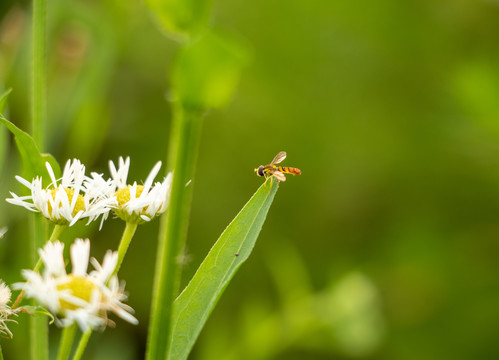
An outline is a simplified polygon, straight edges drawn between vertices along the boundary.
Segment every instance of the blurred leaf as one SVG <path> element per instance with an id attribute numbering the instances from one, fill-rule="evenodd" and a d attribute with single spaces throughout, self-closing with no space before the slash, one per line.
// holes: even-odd
<path id="1" fill-rule="evenodd" d="M 3 165 L 6 157 L 7 143 L 7 136 L 6 130 L 2 128 L 0 131 L 0 170 L 3 169 Z M 7 106 L 7 100 L 12 90 L 13 89 L 7 89 L 0 97 L 0 114 L 4 114 L 6 110 Z"/>
<path id="2" fill-rule="evenodd" d="M 16 127 L 16 126 L 6 119 L 0 114 L 0 121 L 14 134 L 16 143 L 20 153 L 23 162 L 24 176 L 29 180 L 37 176 L 42 176 L 45 184 L 50 182 L 50 178 L 46 169 L 45 163 L 49 162 L 57 179 L 59 178 L 61 173 L 60 167 L 56 160 L 49 154 L 41 154 L 34 140 L 30 135 Z"/>
<path id="3" fill-rule="evenodd" d="M 272 178 L 262 185 L 225 230 L 210 251 L 187 286 L 174 303 L 172 338 L 173 339 L 168 358 L 177 360 L 186 359 L 197 338 L 215 305 L 237 270 L 249 256 L 254 246 L 278 187 L 278 182 Z"/>
<path id="4" fill-rule="evenodd" d="M 172 82 L 175 93 L 184 104 L 205 109 L 225 106 L 230 101 L 238 82 L 241 70 L 248 63 L 249 53 L 247 48 L 241 41 L 222 33 L 210 31 L 206 33 L 202 38 L 186 46 L 180 53 L 174 65 L 173 70 Z"/>
<path id="5" fill-rule="evenodd" d="M 7 102 L 7 99 L 10 94 L 12 90 L 13 89 L 9 89 L 3 93 L 0 97 L 0 112 L 2 115 L 5 111 Z"/>
<path id="6" fill-rule="evenodd" d="M 499 125 L 497 121 L 499 114 L 499 106 L 497 100 L 499 93 L 499 76 L 495 64 L 490 64 L 486 61 L 480 60 L 475 60 L 462 65 L 457 69 L 453 85 L 453 90 L 458 97 L 459 103 L 470 114 L 470 118 L 477 124 L 496 136 L 499 135 Z"/>
<path id="7" fill-rule="evenodd" d="M 153 14 L 156 18 L 161 28 L 167 31 L 167 35 L 180 39 L 194 36 L 202 31 L 207 25 L 209 19 L 212 0 L 145 0 Z"/>
<path id="8" fill-rule="evenodd" d="M 381 299 L 378 289 L 370 278 L 360 271 L 352 271 L 341 278 L 339 282 L 316 298 L 317 304 L 316 308 L 320 310 L 318 319 L 329 326 L 335 338 L 335 343 L 344 354 L 350 357 L 363 357 L 373 352 L 381 343 L 385 334 L 385 320 L 382 312 Z"/>

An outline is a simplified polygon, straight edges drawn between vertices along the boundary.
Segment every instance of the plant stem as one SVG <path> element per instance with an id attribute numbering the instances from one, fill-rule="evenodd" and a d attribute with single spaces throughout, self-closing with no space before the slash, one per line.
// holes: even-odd
<path id="1" fill-rule="evenodd" d="M 63 230 L 67 228 L 67 225 L 58 225 L 56 224 L 53 229 L 52 232 L 52 233 L 49 239 L 50 242 L 53 242 L 58 239 Z"/>
<path id="2" fill-rule="evenodd" d="M 92 333 L 92 329 L 90 329 L 83 333 L 81 337 L 77 348 L 73 357 L 73 360 L 80 360 L 88 343 L 89 340 Z"/>
<path id="3" fill-rule="evenodd" d="M 3 357 L 3 353 L 1 348 L 1 344 L 0 346 L 0 360 L 1 360 L 5 359 Z"/>
<path id="4" fill-rule="evenodd" d="M 168 161 L 169 167 L 174 170 L 172 188 L 168 212 L 162 216 L 159 237 L 151 311 L 151 319 L 148 337 L 146 359 L 153 360 L 165 359 L 170 344 L 171 322 L 173 302 L 178 292 L 180 277 L 180 269 L 177 260 L 184 249 L 192 194 L 192 184 L 186 185 L 193 177 L 200 139 L 203 111 L 176 103 L 175 108 L 173 127 L 169 145 Z"/>
<path id="5" fill-rule="evenodd" d="M 44 127 L 46 123 L 46 75 L 47 71 L 46 60 L 47 38 L 47 0 L 33 0 L 32 47 L 31 78 L 31 110 L 32 128 L 33 138 L 41 152 L 44 147 Z"/>
<path id="6" fill-rule="evenodd" d="M 118 260 L 117 265 L 114 272 L 114 275 L 118 273 L 119 270 L 124 258 L 130 243 L 133 237 L 135 232 L 138 225 L 137 223 L 132 223 L 128 222 L 127 221 L 126 226 L 121 239 L 120 242 L 118 250 Z"/>
<path id="7" fill-rule="evenodd" d="M 46 317 L 40 316 L 36 317 L 30 317 L 31 359 L 36 360 L 48 360 L 48 322 Z M 36 214 L 33 218 L 32 227 L 33 231 L 31 249 L 31 263 L 34 268 L 36 267 L 35 263 L 37 258 L 37 250 L 44 245 L 46 237 L 46 222 L 40 215 Z M 36 305 L 35 299 L 32 305 Z M 19 297 L 21 297 L 20 293 Z"/>
<path id="8" fill-rule="evenodd" d="M 65 360 L 69 358 L 70 351 L 71 349 L 76 331 L 77 325 L 76 323 L 64 328 L 62 333 L 57 360 Z"/>
<path id="9" fill-rule="evenodd" d="M 33 137 L 41 152 L 44 148 L 44 136 L 43 132 L 46 121 L 46 72 L 47 26 L 46 16 L 47 6 L 47 0 L 33 0 L 32 19 L 32 25 L 31 82 L 30 86 L 31 94 L 31 117 Z M 36 360 L 48 360 L 48 323 L 45 317 L 30 317 L 31 359 Z M 31 246 L 31 266 L 36 267 L 38 249 L 44 245 L 46 239 L 45 232 L 46 226 L 43 220 L 40 216 L 33 216 L 33 234 Z"/>

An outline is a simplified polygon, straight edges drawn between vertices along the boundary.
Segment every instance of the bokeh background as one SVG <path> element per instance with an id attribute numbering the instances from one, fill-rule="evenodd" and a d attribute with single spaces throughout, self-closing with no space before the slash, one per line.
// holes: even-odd
<path id="1" fill-rule="evenodd" d="M 253 168 L 268 163 L 279 150 L 289 152 L 284 165 L 300 167 L 304 173 L 281 184 L 252 256 L 232 281 L 209 320 L 190 358 L 195 360 L 230 359 L 491 359 L 499 357 L 499 36 L 499 2 L 494 0 L 352 1 L 327 0 L 293 1 L 214 1 L 212 23 L 241 37 L 251 46 L 252 62 L 244 71 L 237 92 L 227 108 L 210 112 L 205 119 L 196 175 L 183 279 L 185 285 L 218 236 L 262 182 L 253 172 Z M 76 156 L 91 170 L 108 174 L 107 161 L 131 156 L 130 180 L 143 181 L 156 161 L 165 159 L 171 119 L 170 68 L 180 46 L 159 31 L 142 1 L 96 0 L 49 0 L 49 119 L 46 146 L 61 164 Z M 142 359 L 145 346 L 158 226 L 157 221 L 139 227 L 120 274 L 130 294 L 129 301 L 141 323 L 136 328 L 118 319 L 116 328 L 93 336 L 85 353 L 88 359 Z M 2 0 L 0 4 L 0 87 L 13 89 L 9 102 L 8 118 L 21 128 L 29 130 L 28 96 L 30 2 Z M 0 225 L 10 229 L 0 242 L 0 277 L 10 284 L 21 280 L 19 268 L 27 267 L 28 215 L 24 210 L 0 201 Z M 98 232 L 96 226 L 77 225 L 62 237 L 91 237 L 92 255 L 100 259 L 108 248 L 116 248 L 124 224 L 113 218 Z M 12 137 L 0 128 L 0 199 L 20 190 L 13 176 L 20 173 L 21 163 Z M 0 339 L 6 359 L 23 359 L 27 350 L 27 317 L 21 314 L 18 325 L 13 325 L 14 340 Z M 51 343 L 56 349 L 59 331 L 51 331 Z"/>

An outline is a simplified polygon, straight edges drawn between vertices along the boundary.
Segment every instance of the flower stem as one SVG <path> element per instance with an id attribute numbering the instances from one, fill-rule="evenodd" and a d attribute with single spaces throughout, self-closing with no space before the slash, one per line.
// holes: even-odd
<path id="1" fill-rule="evenodd" d="M 58 239 L 60 235 L 67 226 L 68 225 L 58 225 L 56 224 L 53 229 L 52 233 L 49 239 L 50 242 L 53 242 Z"/>
<path id="2" fill-rule="evenodd" d="M 57 360 L 65 360 L 69 358 L 70 351 L 71 349 L 76 331 L 77 325 L 76 323 L 64 328 L 62 334 Z"/>
<path id="3" fill-rule="evenodd" d="M 177 260 L 184 248 L 186 236 L 192 193 L 192 185 L 185 186 L 193 177 L 200 139 L 203 111 L 177 103 L 175 107 L 174 120 L 169 150 L 168 165 L 174 170 L 172 188 L 169 207 L 167 214 L 162 216 L 159 237 L 151 311 L 151 319 L 148 337 L 146 359 L 153 360 L 165 359 L 170 344 L 171 320 L 173 302 L 178 292 L 180 280 L 180 269 Z"/>
<path id="4" fill-rule="evenodd" d="M 92 333 L 92 329 L 90 329 L 85 332 L 82 335 L 75 353 L 73 357 L 73 360 L 80 360 L 88 343 L 89 340 Z"/>
<path id="5" fill-rule="evenodd" d="M 47 0 L 33 0 L 32 18 L 31 71 L 30 93 L 31 95 L 31 118 L 33 137 L 41 152 L 44 148 L 44 126 L 46 122 L 46 63 L 47 35 Z M 31 359 L 48 360 L 48 323 L 46 317 L 30 317 Z M 33 234 L 31 246 L 31 265 L 36 268 L 37 254 L 38 248 L 42 247 L 46 239 L 45 233 L 46 226 L 42 219 L 38 216 L 34 216 L 33 225 Z"/>
<path id="6" fill-rule="evenodd" d="M 119 270 L 124 258 L 130 243 L 133 237 L 135 232 L 138 225 L 137 223 L 132 223 L 128 222 L 127 221 L 126 226 L 121 239 L 120 242 L 118 250 L 118 262 L 114 272 L 114 275 L 118 273 Z"/>
<path id="7" fill-rule="evenodd" d="M 1 344 L 0 346 L 0 360 L 1 360 L 5 359 L 3 357 L 3 353 L 1 348 Z"/>
<path id="8" fill-rule="evenodd" d="M 30 318 L 31 359 L 36 360 L 48 360 L 48 322 L 46 317 L 39 316 L 37 317 L 34 316 Z M 37 258 L 37 250 L 44 245 L 46 238 L 46 223 L 43 218 L 40 217 L 38 213 L 33 218 L 32 229 L 33 229 L 31 249 L 31 263 L 34 268 L 40 267 L 35 262 Z M 20 301 L 25 293 L 21 292 L 18 297 L 19 301 Z M 33 300 L 33 305 L 37 305 L 34 299 Z"/>

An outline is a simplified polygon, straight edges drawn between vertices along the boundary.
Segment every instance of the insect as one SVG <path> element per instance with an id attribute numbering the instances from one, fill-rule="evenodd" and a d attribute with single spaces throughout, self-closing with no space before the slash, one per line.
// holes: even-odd
<path id="1" fill-rule="evenodd" d="M 268 177 L 274 176 L 277 180 L 282 181 L 286 181 L 286 178 L 284 174 L 301 175 L 301 170 L 297 168 L 291 167 L 285 167 L 276 165 L 283 161 L 286 157 L 286 152 L 281 150 L 274 158 L 270 164 L 265 166 L 261 165 L 254 170 L 258 176 L 265 176 L 265 178 L 270 178 Z"/>

